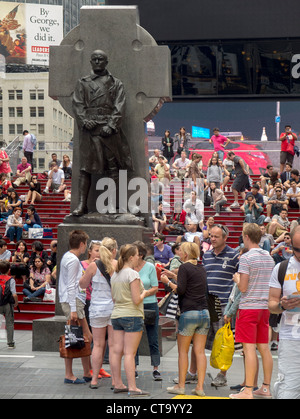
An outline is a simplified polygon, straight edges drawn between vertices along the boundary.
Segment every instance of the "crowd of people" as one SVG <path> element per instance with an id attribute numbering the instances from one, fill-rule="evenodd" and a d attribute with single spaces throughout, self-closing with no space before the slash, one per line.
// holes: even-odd
<path id="1" fill-rule="evenodd" d="M 193 394 L 204 397 L 204 383 L 207 367 L 206 350 L 212 349 L 216 333 L 225 324 L 230 323 L 235 333 L 235 342 L 242 345 L 244 361 L 244 376 L 242 382 L 232 387 L 231 399 L 273 398 L 297 398 L 300 394 L 298 359 L 299 325 L 300 226 L 297 219 L 290 222 L 288 215 L 289 208 L 300 208 L 300 176 L 290 161 L 285 161 L 285 171 L 276 172 L 271 165 L 255 185 L 249 175 L 249 169 L 242 158 L 229 151 L 225 159 L 224 151 L 230 140 L 221 136 L 217 127 L 211 140 L 215 148 L 206 169 L 199 154 L 192 154 L 191 160 L 187 158 L 189 137 L 182 127 L 174 142 L 167 130 L 162 141 L 162 150 L 155 150 L 149 161 L 153 226 L 153 244 L 138 242 L 122 245 L 119 250 L 117 241 L 109 237 L 91 240 L 82 229 L 71 232 L 69 238 L 69 250 L 61 259 L 58 286 L 59 302 L 68 321 L 77 322 L 82 326 L 84 335 L 93 343 L 92 356 L 82 358 L 83 378 L 74 376 L 72 359 L 65 359 L 65 384 L 84 384 L 88 382 L 91 389 L 99 389 L 99 378 L 111 376 L 113 393 L 128 393 L 129 397 L 150 396 L 149 392 L 138 388 L 136 380 L 138 376 L 138 350 L 145 327 L 149 346 L 153 380 L 161 382 L 159 340 L 159 318 L 163 305 L 166 318 L 174 320 L 176 332 L 170 339 L 176 340 L 178 348 L 178 377 L 173 379 L 175 385 L 165 388 L 170 394 L 185 395 L 187 383 L 195 383 Z M 30 257 L 24 241 L 19 240 L 13 256 L 20 276 L 28 278 L 28 287 L 24 287 L 25 302 L 40 297 L 53 275 L 48 262 L 44 263 L 45 258 L 39 246 Z M 243 230 L 237 249 L 226 244 L 231 234 L 227 226 L 216 222 L 223 208 L 229 213 L 238 207 L 244 214 Z M 173 211 L 171 202 L 165 199 L 169 181 L 174 178 L 184 187 L 183 200 L 175 200 Z M 10 233 L 18 236 L 21 226 L 17 195 L 9 205 L 15 205 L 8 229 L 13 227 Z M 271 390 L 273 364 L 271 350 L 278 350 L 279 378 Z M 220 370 L 211 383 L 216 387 L 227 386 L 228 370 Z M 62 184 L 51 176 L 44 192 L 49 192 L 49 188 L 60 191 Z M 260 353 L 263 366 L 263 383 L 258 383 L 258 361 L 256 350 Z M 227 185 L 232 180 L 233 205 L 227 205 Z M 160 302 L 157 297 L 160 282 L 164 284 L 165 296 Z M 28 215 L 28 222 L 38 223 L 33 207 Z M 105 356 L 109 360 L 111 375 L 102 368 Z M 216 211 L 214 216 L 204 217 L 205 206 Z M 128 384 L 123 383 L 121 371 L 122 358 Z M 219 311 L 209 303 L 211 295 L 220 307 Z M 56 173 L 58 167 L 55 161 L 49 172 Z M 0 263 L 0 272 L 6 276 L 6 267 Z M 4 255 L 8 256 L 5 241 L 2 245 Z M 15 288 L 11 282 L 11 294 L 15 299 Z M 178 147 L 175 154 L 172 149 L 176 142 Z M 87 251 L 87 260 L 80 261 Z M 278 336 L 279 315 L 281 328 Z M 192 344 L 191 358 L 188 353 Z M 239 203 L 239 194 L 244 202 Z"/>

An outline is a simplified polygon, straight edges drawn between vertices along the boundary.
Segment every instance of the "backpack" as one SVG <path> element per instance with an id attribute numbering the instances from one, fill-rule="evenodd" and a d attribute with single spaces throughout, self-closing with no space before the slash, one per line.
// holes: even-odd
<path id="1" fill-rule="evenodd" d="M 37 142 L 37 140 L 34 134 L 30 134 L 31 136 L 31 142 L 33 146 L 36 146 Z"/>
<path id="2" fill-rule="evenodd" d="M 7 304 L 10 304 L 14 303 L 14 299 L 10 289 L 10 283 L 11 277 L 6 275 L 0 275 L 0 306 L 3 306 Z"/>
<path id="3" fill-rule="evenodd" d="M 285 260 L 280 263 L 278 274 L 278 280 L 281 286 L 281 287 L 283 291 L 283 288 L 284 280 L 288 265 L 289 261 L 289 259 L 288 259 L 286 260 Z M 279 324 L 281 320 L 282 314 L 270 314 L 270 318 L 269 323 L 271 327 L 276 328 Z"/>

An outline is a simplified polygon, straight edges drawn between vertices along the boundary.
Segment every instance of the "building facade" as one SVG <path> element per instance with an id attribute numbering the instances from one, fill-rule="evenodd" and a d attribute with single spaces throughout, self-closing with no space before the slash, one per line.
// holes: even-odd
<path id="1" fill-rule="evenodd" d="M 48 95 L 48 73 L 9 73 L 0 79 L 0 140 L 3 146 L 9 145 L 17 136 L 22 144 L 23 136 L 22 134 L 25 129 L 37 136 L 37 146 L 34 154 L 35 162 L 35 166 L 39 172 L 47 169 L 51 156 L 52 152 L 56 152 L 60 161 L 64 153 L 72 156 L 73 119 L 64 111 L 59 102 L 51 99 Z"/>

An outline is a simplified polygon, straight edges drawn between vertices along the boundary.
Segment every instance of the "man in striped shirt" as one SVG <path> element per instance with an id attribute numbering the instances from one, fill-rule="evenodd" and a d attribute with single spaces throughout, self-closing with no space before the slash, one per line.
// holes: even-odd
<path id="1" fill-rule="evenodd" d="M 226 244 L 229 233 L 227 227 L 220 224 L 217 224 L 212 227 L 210 235 L 211 242 L 213 249 L 206 252 L 203 257 L 203 262 L 207 275 L 207 281 L 209 293 L 216 295 L 220 300 L 223 314 L 234 284 L 232 277 L 238 271 L 239 253 Z M 206 348 L 211 350 L 216 332 L 222 327 L 224 326 L 224 318 L 222 317 L 219 322 L 211 323 L 210 331 L 207 339 Z M 219 387 L 227 385 L 226 371 L 221 371 L 212 382 L 212 385 Z"/>
<path id="2" fill-rule="evenodd" d="M 245 366 L 246 384 L 239 394 L 231 394 L 229 398 L 240 399 L 252 399 L 254 396 L 258 398 L 272 398 L 270 391 L 270 387 L 273 365 L 272 357 L 269 347 L 269 312 L 268 308 L 269 292 L 269 282 L 275 263 L 269 253 L 258 246 L 261 238 L 261 229 L 255 224 L 251 224 L 245 223 L 243 229 L 243 237 L 244 245 L 249 251 L 241 256 L 239 267 L 240 280 L 238 286 L 242 294 L 237 315 L 236 324 L 236 333 L 235 338 L 237 342 L 243 343 L 243 348 L 245 356 Z M 261 354 L 264 374 L 264 380 L 261 388 L 253 392 L 253 388 L 257 367 L 256 346 Z"/>

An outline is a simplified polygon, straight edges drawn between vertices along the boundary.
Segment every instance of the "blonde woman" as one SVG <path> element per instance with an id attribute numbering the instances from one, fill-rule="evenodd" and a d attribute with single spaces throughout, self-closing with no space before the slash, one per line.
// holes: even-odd
<path id="1" fill-rule="evenodd" d="M 191 392 L 201 397 L 205 396 L 203 389 L 207 363 L 205 353 L 205 347 L 207 336 L 210 326 L 210 320 L 206 296 L 207 290 L 206 272 L 203 266 L 197 262 L 200 255 L 199 247 L 194 243 L 185 242 L 180 245 L 180 258 L 184 263 L 179 267 L 177 279 L 177 284 L 174 284 L 163 274 L 160 279 L 178 293 L 178 301 L 181 314 L 179 319 L 177 340 L 179 357 L 178 359 L 179 375 L 179 381 L 177 385 L 167 388 L 168 392 L 174 394 L 185 394 L 185 380 L 188 367 L 188 356 L 190 345 L 193 339 L 193 346 L 197 364 L 198 382 L 196 388 Z"/>
<path id="2" fill-rule="evenodd" d="M 108 333 L 108 344 L 112 350 L 112 333 L 111 316 L 114 304 L 112 300 L 110 278 L 114 271 L 112 263 L 112 256 L 109 250 L 104 246 L 99 243 L 99 257 L 98 261 L 94 261 L 89 264 L 83 276 L 79 282 L 79 286 L 84 289 L 88 287 L 91 283 L 92 289 L 90 306 L 89 310 L 90 324 L 92 328 L 93 342 L 92 362 L 93 374 L 92 380 L 90 384 L 90 388 L 95 389 L 99 388 L 98 377 L 102 365 L 106 342 L 106 333 Z"/>
<path id="3" fill-rule="evenodd" d="M 128 395 L 133 397 L 138 396 L 147 396 L 150 394 L 136 387 L 135 370 L 135 356 L 143 333 L 144 317 L 144 311 L 143 302 L 145 297 L 151 295 L 151 290 L 146 291 L 140 278 L 139 273 L 134 270 L 139 262 L 139 252 L 136 246 L 127 244 L 121 247 L 116 271 L 112 277 L 111 283 L 113 300 L 115 304 L 111 318 L 114 331 L 113 334 L 113 352 L 111 358 L 111 367 L 115 385 L 114 392 L 116 393 L 128 391 Z M 128 388 L 123 384 L 121 376 L 121 362 L 124 354 L 124 366 L 128 384 Z"/>

